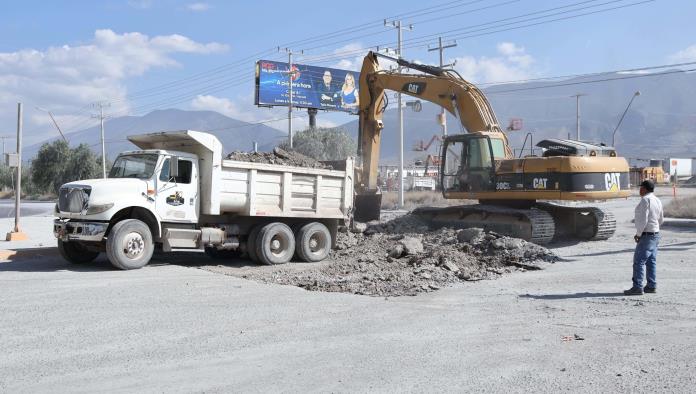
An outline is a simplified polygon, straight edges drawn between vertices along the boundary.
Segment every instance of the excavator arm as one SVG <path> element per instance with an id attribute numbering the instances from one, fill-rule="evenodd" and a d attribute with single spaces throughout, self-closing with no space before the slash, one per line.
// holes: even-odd
<path id="1" fill-rule="evenodd" d="M 505 142 L 506 158 L 513 158 L 512 152 L 490 104 L 484 95 L 477 87 L 461 78 L 456 72 L 432 66 L 413 63 L 373 52 L 369 52 L 364 59 L 361 71 L 359 85 L 359 124 L 358 145 L 361 169 L 358 175 L 355 208 L 356 220 L 365 221 L 379 218 L 379 207 L 381 200 L 377 183 L 379 153 L 383 124 L 382 119 L 388 103 L 385 89 L 402 93 L 440 105 L 452 114 L 459 120 L 464 132 L 475 133 L 499 134 Z M 403 67 L 423 72 L 425 74 L 404 74 L 379 69 L 378 57 L 383 57 L 393 61 Z"/>

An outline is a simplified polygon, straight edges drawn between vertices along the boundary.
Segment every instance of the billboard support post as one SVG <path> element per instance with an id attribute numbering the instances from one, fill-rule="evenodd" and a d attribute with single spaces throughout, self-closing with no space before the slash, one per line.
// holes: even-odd
<path id="1" fill-rule="evenodd" d="M 309 117 L 309 128 L 312 129 L 316 129 L 316 116 L 318 112 L 318 108 L 308 108 L 307 110 Z"/>

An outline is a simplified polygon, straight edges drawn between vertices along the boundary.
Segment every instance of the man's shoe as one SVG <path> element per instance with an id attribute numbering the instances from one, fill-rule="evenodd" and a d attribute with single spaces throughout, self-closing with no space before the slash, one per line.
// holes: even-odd
<path id="1" fill-rule="evenodd" d="M 639 288 L 631 287 L 633 288 L 624 291 L 624 294 L 629 296 L 634 295 L 643 295 L 643 289 Z"/>
<path id="2" fill-rule="evenodd" d="M 643 290 L 645 294 L 646 293 L 656 293 L 657 291 L 657 289 L 646 286 Z"/>

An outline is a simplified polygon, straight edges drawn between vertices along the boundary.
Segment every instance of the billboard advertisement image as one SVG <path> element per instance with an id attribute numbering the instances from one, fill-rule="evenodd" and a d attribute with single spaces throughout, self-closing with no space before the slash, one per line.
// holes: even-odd
<path id="1" fill-rule="evenodd" d="M 293 107 L 312 108 L 358 113 L 358 87 L 359 73 L 346 70 L 297 64 L 293 64 L 292 101 Z M 256 63 L 256 81 L 255 104 L 265 106 L 289 106 L 289 71 L 287 62 L 261 60 Z"/>

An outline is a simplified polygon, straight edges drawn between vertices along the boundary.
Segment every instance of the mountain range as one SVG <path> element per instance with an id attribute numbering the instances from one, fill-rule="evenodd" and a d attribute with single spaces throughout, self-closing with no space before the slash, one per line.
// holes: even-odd
<path id="1" fill-rule="evenodd" d="M 519 83 L 491 86 L 484 90 L 496 113 L 500 124 L 505 129 L 513 118 L 523 119 L 523 130 L 508 132 L 511 145 L 519 151 L 528 132 L 535 143 L 545 138 L 575 138 L 576 114 L 576 94 L 584 94 L 580 98 L 580 140 L 611 145 L 613 131 L 632 97 L 639 90 L 616 134 L 616 146 L 620 155 L 634 159 L 696 156 L 696 97 L 693 93 L 696 82 L 696 73 L 663 73 L 658 76 L 647 76 L 643 74 L 613 73 L 553 81 Z M 141 117 L 131 116 L 112 119 L 107 122 L 107 145 L 108 157 L 113 158 L 118 152 L 134 148 L 125 138 L 128 134 L 185 129 L 208 131 L 220 138 L 226 151 L 252 149 L 252 141 L 258 141 L 260 150 L 269 150 L 285 138 L 286 132 L 261 124 L 255 124 L 233 119 L 213 111 L 189 111 L 170 109 L 155 111 Z M 442 132 L 435 120 L 440 107 L 424 101 L 421 112 L 414 112 L 409 108 L 404 108 L 404 152 L 407 164 L 423 158 L 429 153 L 437 153 L 437 142 L 427 152 L 415 152 L 412 147 L 422 141 L 426 144 L 433 136 Z M 398 110 L 389 108 L 384 115 L 385 127 L 382 134 L 381 164 L 394 164 L 398 162 Z M 68 134 L 71 145 L 85 143 L 100 153 L 98 126 Z M 459 122 L 448 113 L 447 122 L 449 134 L 461 133 Z M 358 123 L 357 118 L 340 126 L 357 137 Z M 41 143 L 25 148 L 24 157 L 33 157 L 40 147 Z M 591 81 L 604 80 L 600 84 Z M 405 96 L 406 101 L 414 100 Z"/>
<path id="2" fill-rule="evenodd" d="M 237 150 L 249 151 L 253 149 L 253 141 L 258 142 L 259 150 L 265 151 L 270 150 L 284 139 L 286 134 L 274 128 L 261 124 L 250 123 L 230 118 L 214 111 L 188 111 L 176 109 L 156 110 L 143 116 L 128 116 L 111 119 L 105 123 L 107 157 L 113 160 L 120 151 L 138 149 L 126 139 L 128 135 L 185 129 L 210 132 L 219 138 L 226 152 Z M 96 126 L 65 135 L 71 146 L 76 146 L 82 143 L 89 145 L 97 154 L 101 156 L 100 127 Z M 23 151 L 24 157 L 33 158 L 44 143 L 54 141 L 57 137 L 39 143 L 28 146 Z"/>

